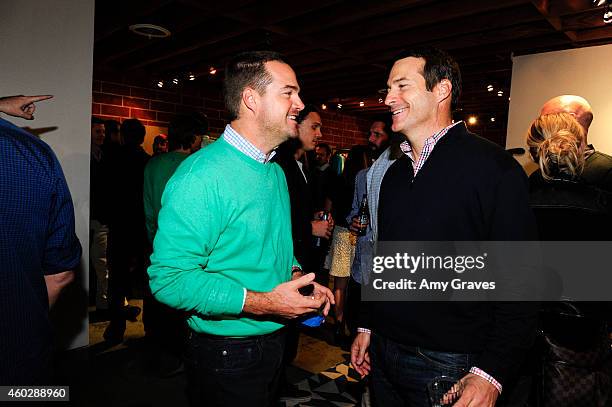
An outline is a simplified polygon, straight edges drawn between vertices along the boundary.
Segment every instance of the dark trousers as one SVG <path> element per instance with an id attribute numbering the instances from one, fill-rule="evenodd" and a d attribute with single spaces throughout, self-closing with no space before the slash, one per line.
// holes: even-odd
<path id="1" fill-rule="evenodd" d="M 429 396 L 427 390 L 428 383 L 438 376 L 449 376 L 457 380 L 464 376 L 474 364 L 476 355 L 432 351 L 417 347 L 404 346 L 374 333 L 371 336 L 370 352 L 372 364 L 371 377 L 372 404 L 376 406 L 392 407 L 397 406 L 430 407 Z"/>
<path id="2" fill-rule="evenodd" d="M 192 406 L 272 406 L 278 401 L 278 387 L 285 344 L 286 331 L 282 329 L 271 334 L 245 338 L 233 338 L 217 337 L 191 332 L 186 350 L 185 363 L 187 370 L 189 400 Z"/>
<path id="3" fill-rule="evenodd" d="M 108 246 L 107 250 L 109 275 L 108 285 L 109 307 L 111 314 L 111 322 L 117 328 L 121 327 L 125 330 L 125 317 L 122 313 L 125 298 L 131 297 L 131 269 L 143 270 L 144 266 L 144 256 L 145 250 L 144 246 L 143 233 L 139 233 L 139 230 L 134 231 L 133 229 L 111 225 L 109 229 Z"/>

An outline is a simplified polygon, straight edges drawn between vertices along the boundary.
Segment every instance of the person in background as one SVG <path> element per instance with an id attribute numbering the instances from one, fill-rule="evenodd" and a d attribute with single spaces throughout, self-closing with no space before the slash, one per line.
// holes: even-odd
<path id="1" fill-rule="evenodd" d="M 612 194 L 587 183 L 582 176 L 586 162 L 584 151 L 588 149 L 584 128 L 574 115 L 568 113 L 545 114 L 534 120 L 527 133 L 527 143 L 531 157 L 539 167 L 530 177 L 530 204 L 536 216 L 540 239 L 544 241 L 608 241 L 612 233 Z M 612 377 L 604 367 L 612 355 L 606 324 L 612 323 L 612 310 L 609 302 L 578 302 L 567 299 L 561 303 L 548 302 L 543 304 L 541 315 L 542 333 L 551 341 L 542 341 L 545 351 L 540 360 L 544 360 L 544 367 L 536 365 L 532 371 L 544 374 L 542 391 L 544 395 L 545 405 L 553 405 L 558 387 L 566 390 L 562 397 L 563 405 L 570 406 L 577 405 L 587 400 L 594 405 L 604 405 L 612 396 L 612 389 L 603 383 L 609 383 Z M 587 354 L 595 355 L 589 358 L 582 357 L 581 368 L 577 370 L 572 366 L 576 358 Z M 594 375 L 598 377 L 597 384 L 588 379 Z"/>
<path id="2" fill-rule="evenodd" d="M 105 135 L 104 146 L 113 145 L 120 146 L 124 144 L 120 131 L 120 123 L 115 120 L 105 120 Z"/>
<path id="3" fill-rule="evenodd" d="M 319 219 L 322 213 L 315 210 L 311 186 L 312 182 L 311 172 L 306 168 L 301 160 L 307 152 L 313 151 L 317 141 L 321 136 L 322 121 L 319 113 L 313 105 L 307 104 L 299 113 L 297 118 L 298 126 L 298 138 L 290 139 L 279 146 L 275 160 L 283 170 L 287 184 L 291 208 L 291 220 L 293 247 L 294 255 L 304 271 L 309 273 L 314 272 L 317 276 L 317 281 L 322 285 L 321 269 L 322 265 L 321 248 L 322 244 L 321 239 L 330 239 L 333 228 L 333 219 L 325 220 Z M 294 359 L 297 354 L 299 343 L 299 330 L 295 324 L 290 324 L 287 331 L 287 338 L 281 376 L 280 401 L 296 403 L 310 401 L 311 394 L 288 384 L 285 369 Z M 315 243 L 317 238 L 319 242 L 319 247 Z"/>
<path id="4" fill-rule="evenodd" d="M 290 202 L 283 170 L 276 163 L 270 162 L 276 147 L 286 140 L 298 136 L 298 115 L 304 106 L 298 94 L 300 89 L 293 70 L 276 52 L 258 51 L 239 54 L 230 60 L 225 69 L 224 88 L 225 104 L 231 121 L 219 140 L 187 158 L 179 167 L 167 185 L 163 196 L 149 272 L 152 293 L 161 303 L 189 313 L 188 323 L 190 331 L 185 358 L 188 380 L 188 393 L 192 406 L 268 406 L 277 402 L 279 381 L 284 350 L 287 320 L 322 309 L 325 316 L 334 300 L 330 290 L 314 283 L 314 272 L 304 276 L 293 254 L 290 220 Z M 304 296 L 297 290 L 311 284 L 312 294 Z"/>
<path id="5" fill-rule="evenodd" d="M 108 200 L 109 215 L 108 263 L 109 271 L 109 307 L 111 315 L 111 321 L 104 333 L 105 340 L 112 345 L 122 342 L 127 320 L 135 321 L 141 311 L 139 307 L 128 305 L 126 299 L 132 295 L 132 280 L 144 282 L 145 254 L 148 241 L 146 235 L 143 199 L 144 169 L 150 157 L 142 147 L 146 131 L 139 119 L 125 119 L 121 125 L 120 132 L 125 144 L 121 148 L 111 165 L 107 165 L 109 176 Z"/>
<path id="6" fill-rule="evenodd" d="M 336 179 L 336 175 L 330 165 L 330 161 L 332 156 L 332 151 L 330 146 L 325 143 L 318 143 L 314 149 L 316 166 L 311 170 L 312 180 L 312 187 L 314 207 L 318 210 L 331 210 L 331 205 L 332 185 Z"/>
<path id="7" fill-rule="evenodd" d="M 599 188 L 612 192 L 612 156 L 606 154 L 596 150 L 592 144 L 588 144 L 588 131 L 594 117 L 591 107 L 587 100 L 579 96 L 573 95 L 560 95 L 549 100 L 542 106 L 540 114 L 544 115 L 558 113 L 568 113 L 575 117 L 584 130 L 584 137 L 586 145 L 585 150 L 585 156 L 586 158 L 581 176 L 584 181 Z"/>
<path id="8" fill-rule="evenodd" d="M 391 123 L 390 116 L 386 116 L 374 121 L 370 126 L 368 138 L 368 144 L 372 151 L 372 158 L 376 160 L 389 145 L 391 141 Z"/>
<path id="9" fill-rule="evenodd" d="M 78 267 L 82 253 L 80 244 L 75 232 L 74 208 L 68 187 L 61 166 L 51 148 L 44 142 L 0 117 L 0 277 L 2 294 L 0 298 L 0 383 L 4 386 L 49 385 L 52 378 L 53 333 L 48 310 L 57 300 L 61 292 L 74 278 L 74 270 Z M 32 121 L 36 107 L 34 103 L 53 97 L 52 96 L 19 96 L 0 98 L 0 112 Z"/>
<path id="10" fill-rule="evenodd" d="M 353 146 L 349 152 L 343 174 L 337 177 L 332 187 L 332 213 L 334 218 L 339 220 L 334 229 L 330 250 L 330 267 L 329 272 L 334 282 L 335 314 L 335 337 L 336 343 L 341 344 L 347 342 L 348 338 L 346 334 L 345 317 L 345 310 L 347 287 L 355 251 L 355 247 L 350 238 L 349 225 L 346 219 L 351 210 L 355 186 L 355 180 L 358 172 L 370 165 L 371 149 L 367 146 Z"/>
<path id="11" fill-rule="evenodd" d="M 105 121 L 96 117 L 91 118 L 91 145 L 90 170 L 90 263 L 95 273 L 96 280 L 95 289 L 95 300 L 96 310 L 99 314 L 108 310 L 108 270 L 107 257 L 108 235 L 108 205 L 107 176 L 105 152 L 103 145 L 105 138 Z"/>
<path id="12" fill-rule="evenodd" d="M 179 115 L 172 119 L 169 125 L 167 140 L 170 152 L 153 157 L 145 167 L 143 197 L 147 235 L 152 246 L 157 230 L 157 223 L 163 193 L 167 183 L 178 167 L 192 152 L 193 145 L 208 132 L 208 123 L 203 116 L 193 114 L 191 115 Z M 166 377 L 181 370 L 182 365 L 180 357 L 183 351 L 183 345 L 187 337 L 186 313 L 167 306 L 155 300 L 151 293 L 147 278 L 144 297 L 143 321 L 147 338 L 151 339 L 152 344 L 151 354 L 153 358 L 152 369 L 157 369 L 159 376 Z"/>
<path id="13" fill-rule="evenodd" d="M 153 156 L 156 156 L 169 151 L 168 148 L 168 143 L 167 136 L 163 134 L 159 134 L 159 135 L 155 137 L 153 143 L 152 148 L 153 152 Z"/>

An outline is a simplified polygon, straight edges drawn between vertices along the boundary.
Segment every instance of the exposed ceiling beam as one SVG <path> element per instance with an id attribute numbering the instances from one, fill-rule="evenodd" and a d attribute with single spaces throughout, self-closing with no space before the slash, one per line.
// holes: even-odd
<path id="1" fill-rule="evenodd" d="M 446 23 L 452 24 L 454 28 L 467 29 L 473 31 L 481 29 L 480 24 L 488 26 L 496 24 L 504 25 L 497 20 L 503 19 L 509 23 L 510 19 L 504 17 L 504 13 L 496 18 L 489 15 L 485 19 L 473 20 L 480 13 L 495 11 L 509 7 L 524 4 L 524 0 L 472 0 L 467 8 L 464 2 L 452 0 L 442 3 L 438 2 L 429 6 L 418 7 L 407 11 L 385 16 L 365 22 L 359 21 L 350 26 L 340 26 L 331 30 L 324 31 L 314 36 L 315 40 L 330 44 L 339 44 L 347 42 L 354 42 L 362 39 L 381 36 L 386 34 L 404 32 L 410 30 L 418 37 L 427 38 L 427 34 L 419 34 L 415 28 L 435 24 L 435 30 L 439 33 L 445 31 L 440 27 Z M 514 24 L 526 18 L 533 19 L 533 12 L 530 16 L 524 12 L 508 11 L 508 13 L 517 13 Z M 472 20 L 467 26 L 450 21 L 470 15 Z M 297 28 L 294 32 L 300 32 Z"/>
<path id="2" fill-rule="evenodd" d="M 562 21 L 559 15 L 550 12 L 550 4 L 551 4 L 549 0 L 531 0 L 533 4 L 536 8 L 555 30 L 561 32 L 568 37 L 569 41 L 576 42 L 576 33 L 573 31 L 564 31 L 563 28 Z"/>

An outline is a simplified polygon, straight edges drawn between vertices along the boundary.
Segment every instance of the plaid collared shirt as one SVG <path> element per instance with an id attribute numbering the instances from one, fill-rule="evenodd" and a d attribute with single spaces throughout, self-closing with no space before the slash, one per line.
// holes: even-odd
<path id="1" fill-rule="evenodd" d="M 268 155 L 267 155 L 261 151 L 246 139 L 238 133 L 228 124 L 226 126 L 222 136 L 224 140 L 244 154 L 260 163 L 264 164 L 268 162 L 273 158 L 276 153 L 277 152 L 273 151 Z"/>
<path id="2" fill-rule="evenodd" d="M 411 159 L 415 177 L 420 170 L 421 170 L 434 148 L 437 143 L 451 128 L 463 121 L 458 122 L 454 123 L 441 130 L 432 136 L 426 139 L 421 153 L 417 162 L 415 162 L 412 148 L 408 141 L 405 141 L 400 144 L 400 147 L 404 154 L 408 156 Z"/>

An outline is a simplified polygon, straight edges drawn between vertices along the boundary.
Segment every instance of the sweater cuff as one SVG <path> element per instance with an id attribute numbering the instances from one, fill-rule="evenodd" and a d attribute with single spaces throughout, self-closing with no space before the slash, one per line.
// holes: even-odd
<path id="1" fill-rule="evenodd" d="M 247 289 L 245 288 L 243 288 L 243 297 L 241 309 L 241 313 L 243 311 L 246 300 L 247 293 Z"/>
<path id="2" fill-rule="evenodd" d="M 476 367 L 472 367 L 469 372 L 480 377 L 484 379 L 490 383 L 497 389 L 500 394 L 502 393 L 502 385 L 492 376 L 488 374 L 484 371 Z"/>
<path id="3" fill-rule="evenodd" d="M 208 312 L 202 312 L 206 315 L 238 315 L 241 313 L 245 303 L 246 297 L 245 298 L 246 289 L 242 286 L 230 281 L 226 281 L 225 286 L 218 287 L 217 291 L 211 293 L 213 298 L 209 298 Z"/>

